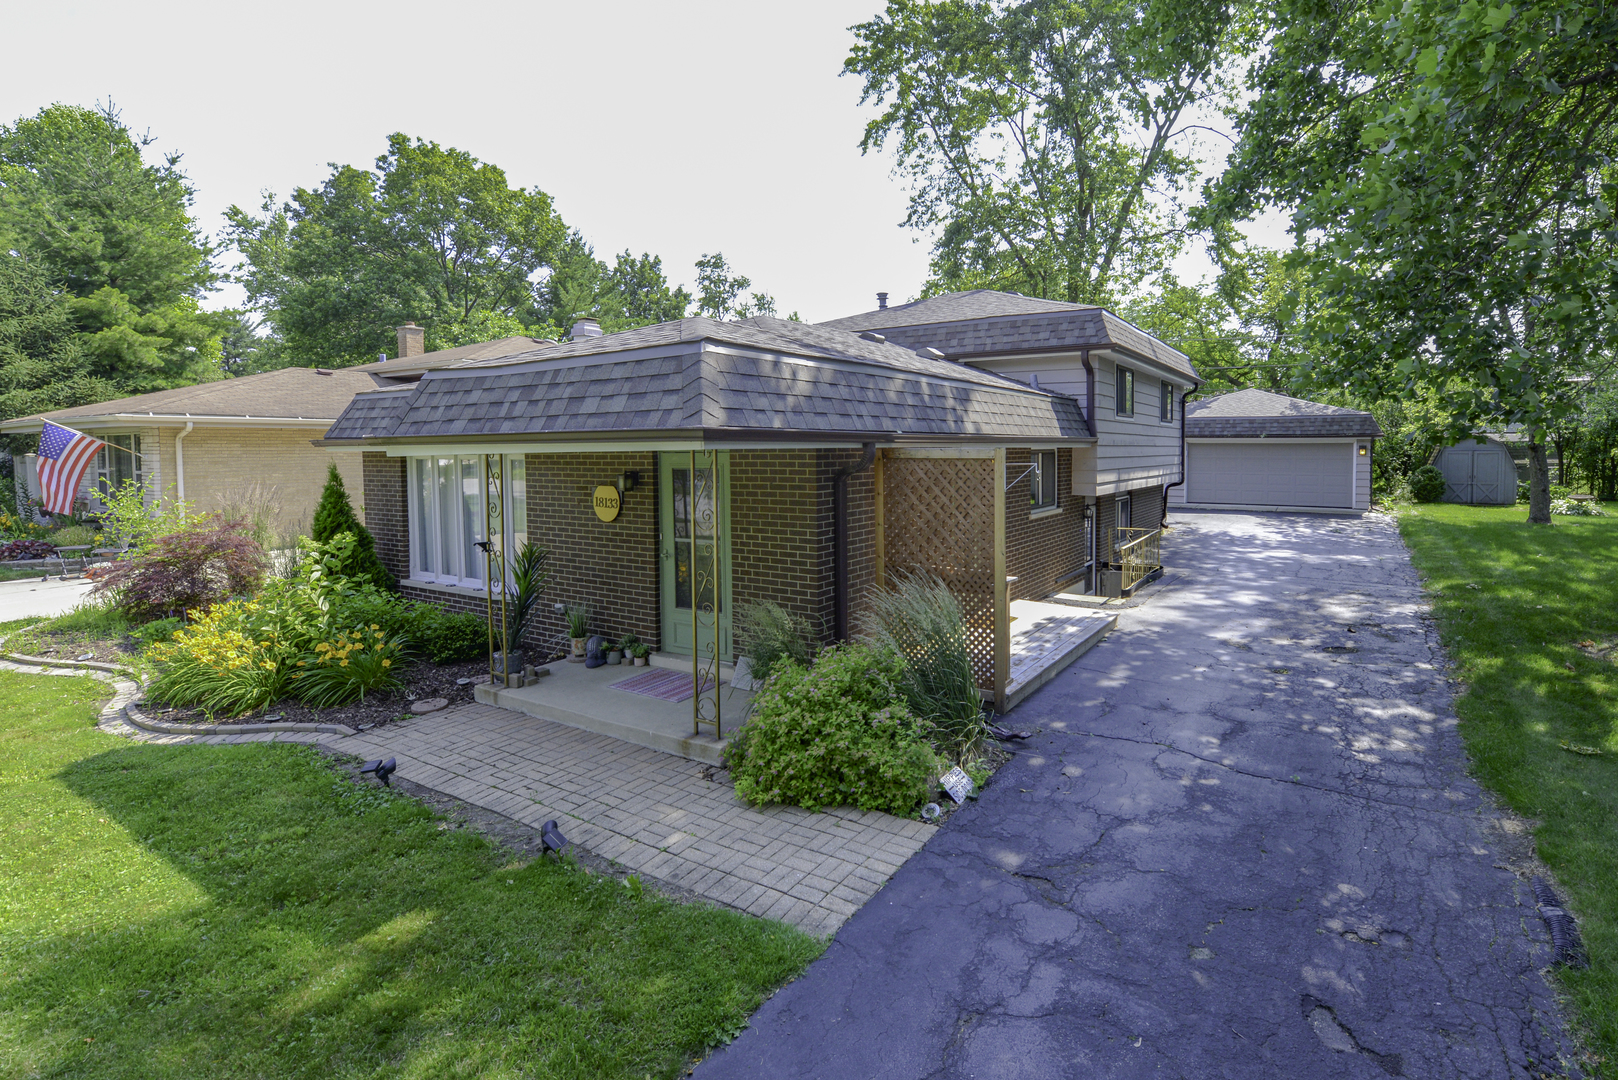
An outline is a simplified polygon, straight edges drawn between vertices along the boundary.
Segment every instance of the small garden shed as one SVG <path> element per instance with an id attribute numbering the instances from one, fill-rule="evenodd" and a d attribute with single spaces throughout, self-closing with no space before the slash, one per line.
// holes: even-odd
<path id="1" fill-rule="evenodd" d="M 1431 462 L 1445 477 L 1444 501 L 1474 505 L 1508 505 L 1516 502 L 1518 477 L 1515 463 L 1507 447 L 1498 441 L 1481 437 L 1466 440 L 1438 451 Z"/>

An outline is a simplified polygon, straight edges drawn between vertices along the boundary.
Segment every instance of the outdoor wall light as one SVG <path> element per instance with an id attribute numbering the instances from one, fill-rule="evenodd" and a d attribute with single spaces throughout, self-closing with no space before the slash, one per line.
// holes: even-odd
<path id="1" fill-rule="evenodd" d="M 1367 456 L 1367 447 L 1361 444 L 1358 448 L 1358 456 Z"/>
<path id="2" fill-rule="evenodd" d="M 621 473 L 617 481 L 617 486 L 620 494 L 634 490 L 638 482 L 639 476 L 638 471 L 628 471 Z"/>

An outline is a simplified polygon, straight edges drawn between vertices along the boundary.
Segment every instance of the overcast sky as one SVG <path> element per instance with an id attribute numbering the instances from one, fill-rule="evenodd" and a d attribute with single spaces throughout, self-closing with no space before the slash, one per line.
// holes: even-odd
<path id="1" fill-rule="evenodd" d="M 858 107 L 860 82 L 838 74 L 853 38 L 846 28 L 881 11 L 881 0 L 823 0 L 810 4 L 720 3 L 354 3 L 342 0 L 267 5 L 61 1 L 11 6 L 6 15 L 7 58 L 0 70 L 0 121 L 9 122 L 55 101 L 88 106 L 112 98 L 132 128 L 151 131 L 158 151 L 178 150 L 197 192 L 195 210 L 203 227 L 216 236 L 228 205 L 257 208 L 265 188 L 279 195 L 321 182 L 331 162 L 369 167 L 394 130 L 461 149 L 503 168 L 513 186 L 539 186 L 606 261 L 623 249 L 660 255 L 671 282 L 690 284 L 698 256 L 717 250 L 788 311 L 815 322 L 870 309 L 881 289 L 898 302 L 918 293 L 927 272 L 927 240 L 899 227 L 907 200 L 886 156 L 862 156 L 857 145 L 871 109 Z M 1180 276 L 1194 280 L 1206 272 L 1206 259 L 1194 253 L 1179 263 Z M 209 305 L 239 304 L 242 294 L 232 286 Z"/>

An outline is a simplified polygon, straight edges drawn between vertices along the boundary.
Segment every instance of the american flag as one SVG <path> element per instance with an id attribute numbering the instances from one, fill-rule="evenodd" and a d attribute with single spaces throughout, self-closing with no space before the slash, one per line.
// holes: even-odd
<path id="1" fill-rule="evenodd" d="M 84 474 L 95 456 L 105 443 L 75 430 L 44 421 L 39 448 L 37 468 L 43 507 L 48 513 L 71 514 L 75 497 Z"/>

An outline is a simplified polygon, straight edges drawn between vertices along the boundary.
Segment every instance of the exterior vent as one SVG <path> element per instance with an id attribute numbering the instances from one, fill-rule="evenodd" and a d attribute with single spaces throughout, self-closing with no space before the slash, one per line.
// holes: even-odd
<path id="1" fill-rule="evenodd" d="M 574 323 L 570 333 L 570 340 L 577 341 L 585 339 L 601 337 L 603 333 L 598 321 L 593 318 L 582 318 Z"/>
<path id="2" fill-rule="evenodd" d="M 946 359 L 945 354 L 935 348 L 929 347 L 924 347 L 915 351 L 918 355 L 929 359 L 940 360 Z"/>
<path id="3" fill-rule="evenodd" d="M 888 292 L 879 292 L 876 294 L 878 303 L 878 310 L 886 310 L 888 306 Z"/>
<path id="4" fill-rule="evenodd" d="M 859 335 L 861 339 L 878 343 L 884 343 L 886 340 L 885 336 L 871 331 L 866 331 Z"/>
<path id="5" fill-rule="evenodd" d="M 315 374 L 322 376 L 331 376 L 334 371 L 327 369 L 317 368 L 315 369 Z"/>

